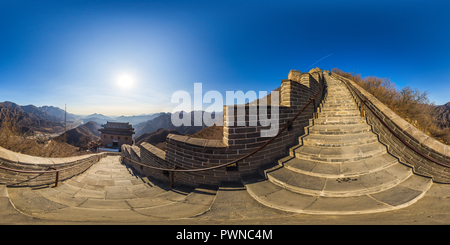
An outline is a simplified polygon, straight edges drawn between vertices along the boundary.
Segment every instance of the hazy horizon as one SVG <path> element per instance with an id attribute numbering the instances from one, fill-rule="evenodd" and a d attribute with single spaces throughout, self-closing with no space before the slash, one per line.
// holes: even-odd
<path id="1" fill-rule="evenodd" d="M 96 114 L 105 116 L 113 118 L 115 118 L 123 116 L 127 117 L 136 116 L 143 116 L 155 114 L 160 113 L 172 113 L 172 111 L 162 111 L 150 113 L 131 114 L 127 115 L 121 114 L 120 115 L 114 114 L 105 114 L 96 112 L 92 113 L 87 113 L 89 114 L 83 113 L 75 113 L 67 109 L 67 113 L 74 114 L 74 115 L 84 117 L 94 115 Z M 66 109 L 63 106 L 63 108 L 51 105 L 44 105 L 40 106 L 31 104 L 22 104 L 24 105 L 18 104 L 16 103 L 17 105 L 21 106 L 25 106 L 32 105 L 37 107 L 50 106 L 56 107 L 62 110 Z M 214 111 L 217 113 L 221 113 L 224 111 L 222 110 L 220 111 Z M 191 112 L 195 110 L 190 110 L 192 111 L 183 111 L 186 112 Z M 16 102 L 13 101 L 8 101 L 14 103 Z M 4 102 L 0 102 L 1 103 L 5 102 L 7 101 L 2 101 Z M 207 111 L 210 112 L 214 112 L 212 111 Z"/>
<path id="2" fill-rule="evenodd" d="M 450 101 L 450 27 L 449 2 L 445 1 L 298 1 L 209 1 L 203 0 L 141 1 L 101 0 L 83 1 L 21 1 L 5 0 L 0 3 L 0 86 L 0 101 L 11 101 L 20 105 L 55 106 L 63 109 L 65 103 L 69 112 L 74 114 L 133 115 L 172 111 L 178 104 L 171 103 L 171 95 L 178 90 L 186 91 L 193 97 L 194 83 L 203 83 L 203 94 L 214 89 L 224 95 L 226 91 L 270 91 L 278 88 L 291 69 L 306 72 L 315 67 L 326 69 L 338 68 L 346 72 L 360 73 L 363 77 L 372 75 L 388 78 L 400 88 L 407 86 L 429 92 L 429 99 L 437 105 L 442 105 Z"/>

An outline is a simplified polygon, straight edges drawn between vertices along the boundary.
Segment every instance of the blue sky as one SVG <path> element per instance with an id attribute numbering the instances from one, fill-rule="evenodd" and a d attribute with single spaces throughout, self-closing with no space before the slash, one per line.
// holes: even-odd
<path id="1" fill-rule="evenodd" d="M 0 101 L 12 101 L 22 105 L 33 104 L 37 106 L 51 105 L 63 108 L 67 102 L 68 111 L 77 114 L 135 115 L 173 110 L 178 104 L 170 103 L 174 91 L 183 90 L 193 94 L 194 83 L 202 83 L 203 93 L 214 89 L 225 95 L 225 91 L 269 91 L 278 87 L 291 69 L 306 71 L 314 67 L 329 69 L 336 67 L 344 71 L 389 78 L 399 89 L 408 85 L 421 91 L 428 91 L 430 101 L 440 105 L 450 101 L 450 2 L 442 1 L 240 1 L 233 0 L 223 1 L 94 1 L 45 1 L 0 0 Z M 118 79 L 125 76 L 134 84 L 129 87 L 118 85 Z"/>

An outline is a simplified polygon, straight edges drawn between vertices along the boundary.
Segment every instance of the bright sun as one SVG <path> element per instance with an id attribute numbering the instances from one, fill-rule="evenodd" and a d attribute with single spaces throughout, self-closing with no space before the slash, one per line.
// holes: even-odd
<path id="1" fill-rule="evenodd" d="M 134 80 L 132 76 L 128 74 L 122 74 L 118 76 L 117 80 L 117 84 L 120 88 L 127 89 L 132 87 Z"/>

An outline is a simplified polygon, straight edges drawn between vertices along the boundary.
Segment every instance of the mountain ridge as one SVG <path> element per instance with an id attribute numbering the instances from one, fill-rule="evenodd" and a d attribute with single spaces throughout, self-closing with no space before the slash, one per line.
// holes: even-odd
<path id="1" fill-rule="evenodd" d="M 446 104 L 434 107 L 436 108 L 437 119 L 438 121 L 437 123 L 438 125 L 441 129 L 446 128 L 450 128 L 450 102 L 446 103 Z"/>
<path id="2" fill-rule="evenodd" d="M 66 132 L 66 143 L 79 147 L 85 147 L 87 143 L 92 141 L 96 141 L 100 139 L 100 132 L 97 130 L 101 127 L 96 122 L 90 121 L 86 123 L 78 126 L 78 127 L 71 129 Z M 55 140 L 60 141 L 64 141 L 64 134 L 62 134 L 54 138 Z"/>
<path id="3" fill-rule="evenodd" d="M 3 124 L 8 122 L 11 126 L 15 126 L 18 131 L 23 133 L 30 132 L 40 131 L 49 133 L 53 133 L 60 132 L 64 127 L 63 123 L 59 121 L 54 121 L 50 119 L 56 118 L 45 112 L 37 110 L 36 107 L 26 107 L 25 105 L 25 110 L 20 106 L 15 103 L 8 101 L 4 102 L 0 103 L 0 120 Z"/>
<path id="4" fill-rule="evenodd" d="M 175 129 L 181 134 L 185 135 L 186 134 L 192 135 L 203 129 L 207 127 L 202 119 L 201 126 L 195 126 L 195 121 L 200 119 L 194 117 L 194 111 L 190 112 L 187 112 L 191 114 L 191 126 L 184 126 L 186 125 L 177 126 L 173 125 L 171 118 L 173 114 L 169 113 L 165 113 L 153 119 L 146 122 L 135 125 L 134 126 L 136 134 L 135 133 L 134 139 L 145 133 L 151 133 L 156 131 L 161 128 L 169 130 Z M 219 121 L 223 116 L 222 112 L 217 113 L 211 113 L 211 114 L 217 115 Z M 210 113 L 208 112 L 202 111 L 202 117 L 204 113 Z"/>

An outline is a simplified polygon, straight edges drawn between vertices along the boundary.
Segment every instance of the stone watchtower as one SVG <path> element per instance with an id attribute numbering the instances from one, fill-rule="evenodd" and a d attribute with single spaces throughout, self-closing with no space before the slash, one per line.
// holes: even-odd
<path id="1" fill-rule="evenodd" d="M 129 123 L 112 122 L 108 122 L 100 126 L 104 127 L 97 130 L 101 132 L 101 141 L 103 147 L 114 148 L 121 148 L 122 144 L 126 144 L 133 145 L 132 135 L 135 134 L 134 129 Z"/>
<path id="2" fill-rule="evenodd" d="M 301 80 L 301 75 L 302 73 L 298 70 L 291 70 L 288 75 L 288 80 L 290 80 L 300 82 Z"/>

